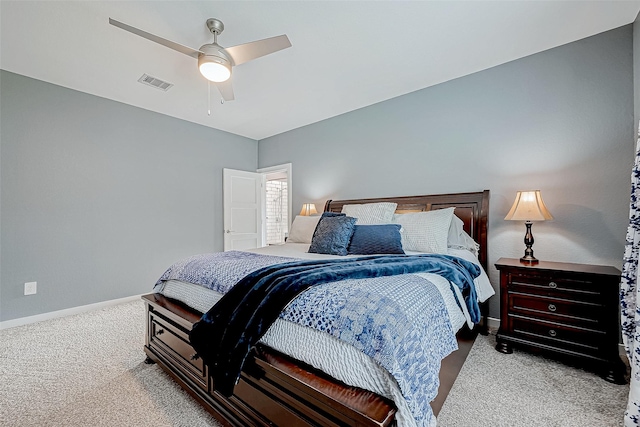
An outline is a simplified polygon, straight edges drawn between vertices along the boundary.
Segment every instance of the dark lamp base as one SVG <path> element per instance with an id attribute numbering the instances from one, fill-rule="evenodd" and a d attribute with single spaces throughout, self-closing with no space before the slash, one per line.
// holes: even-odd
<path id="1" fill-rule="evenodd" d="M 533 256 L 533 252 L 532 247 L 534 243 L 534 239 L 531 230 L 532 221 L 525 221 L 526 229 L 526 233 L 524 238 L 524 242 L 526 247 L 524 255 L 520 260 L 522 264 L 529 265 L 533 265 L 538 263 L 540 261 Z"/>
<path id="2" fill-rule="evenodd" d="M 539 262 L 540 261 L 536 258 L 532 256 L 525 256 L 521 258 L 520 257 L 520 262 L 524 264 L 531 265 L 538 264 Z"/>

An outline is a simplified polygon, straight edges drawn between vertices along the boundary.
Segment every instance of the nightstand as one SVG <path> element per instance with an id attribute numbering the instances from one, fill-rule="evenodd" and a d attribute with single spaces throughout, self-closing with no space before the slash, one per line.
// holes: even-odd
<path id="1" fill-rule="evenodd" d="M 573 359 L 597 367 L 607 381 L 621 384 L 625 383 L 626 368 L 620 359 L 618 351 L 619 333 L 619 295 L 620 271 L 614 267 L 540 261 L 534 265 L 522 264 L 519 259 L 500 258 L 495 265 L 500 272 L 500 290 L 501 312 L 500 327 L 496 337 L 496 350 L 505 353 L 512 353 L 512 345 L 535 351 L 539 351 Z"/>

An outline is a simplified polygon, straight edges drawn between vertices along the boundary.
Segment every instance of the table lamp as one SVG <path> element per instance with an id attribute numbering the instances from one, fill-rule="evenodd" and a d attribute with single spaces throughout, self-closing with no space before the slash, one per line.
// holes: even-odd
<path id="1" fill-rule="evenodd" d="M 314 203 L 304 203 L 300 213 L 301 216 L 309 216 L 313 214 L 317 214 L 317 211 Z"/>
<path id="2" fill-rule="evenodd" d="M 540 190 L 533 190 L 531 191 L 518 191 L 512 207 L 504 219 L 507 220 L 514 220 L 525 221 L 526 229 L 524 240 L 526 247 L 524 255 L 519 261 L 528 264 L 537 264 L 539 260 L 534 257 L 532 248 L 534 240 L 531 230 L 532 222 L 537 221 L 551 220 L 553 218 L 544 203 L 542 199 Z"/>

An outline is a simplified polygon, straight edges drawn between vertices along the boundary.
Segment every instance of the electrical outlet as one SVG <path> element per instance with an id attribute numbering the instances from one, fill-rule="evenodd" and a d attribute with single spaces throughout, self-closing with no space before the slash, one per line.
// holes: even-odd
<path id="1" fill-rule="evenodd" d="M 37 282 L 28 282 L 24 284 L 24 295 L 32 295 L 37 293 Z"/>

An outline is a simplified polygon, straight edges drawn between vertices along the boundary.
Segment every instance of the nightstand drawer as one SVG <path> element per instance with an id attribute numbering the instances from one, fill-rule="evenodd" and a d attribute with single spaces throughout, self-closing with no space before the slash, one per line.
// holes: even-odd
<path id="1" fill-rule="evenodd" d="M 538 319 L 529 319 L 514 315 L 511 320 L 512 324 L 512 333 L 516 336 L 520 336 L 524 338 L 533 340 L 536 342 L 553 346 L 560 348 L 589 353 L 598 351 L 605 340 L 606 334 L 601 331 L 575 327 L 554 322 L 543 321 Z"/>
<path id="2" fill-rule="evenodd" d="M 587 328 L 600 330 L 604 331 L 606 326 L 602 324 L 604 311 L 604 307 L 601 303 L 580 301 L 516 292 L 509 292 L 508 298 L 509 304 L 509 312 L 516 314 L 559 322 Z"/>
<path id="3" fill-rule="evenodd" d="M 591 280 L 570 279 L 557 275 L 555 277 L 543 274 L 537 274 L 528 270 L 525 274 L 517 272 L 508 274 L 508 286 L 511 291 L 555 297 L 588 302 L 598 302 L 601 297 L 601 286 Z"/>

